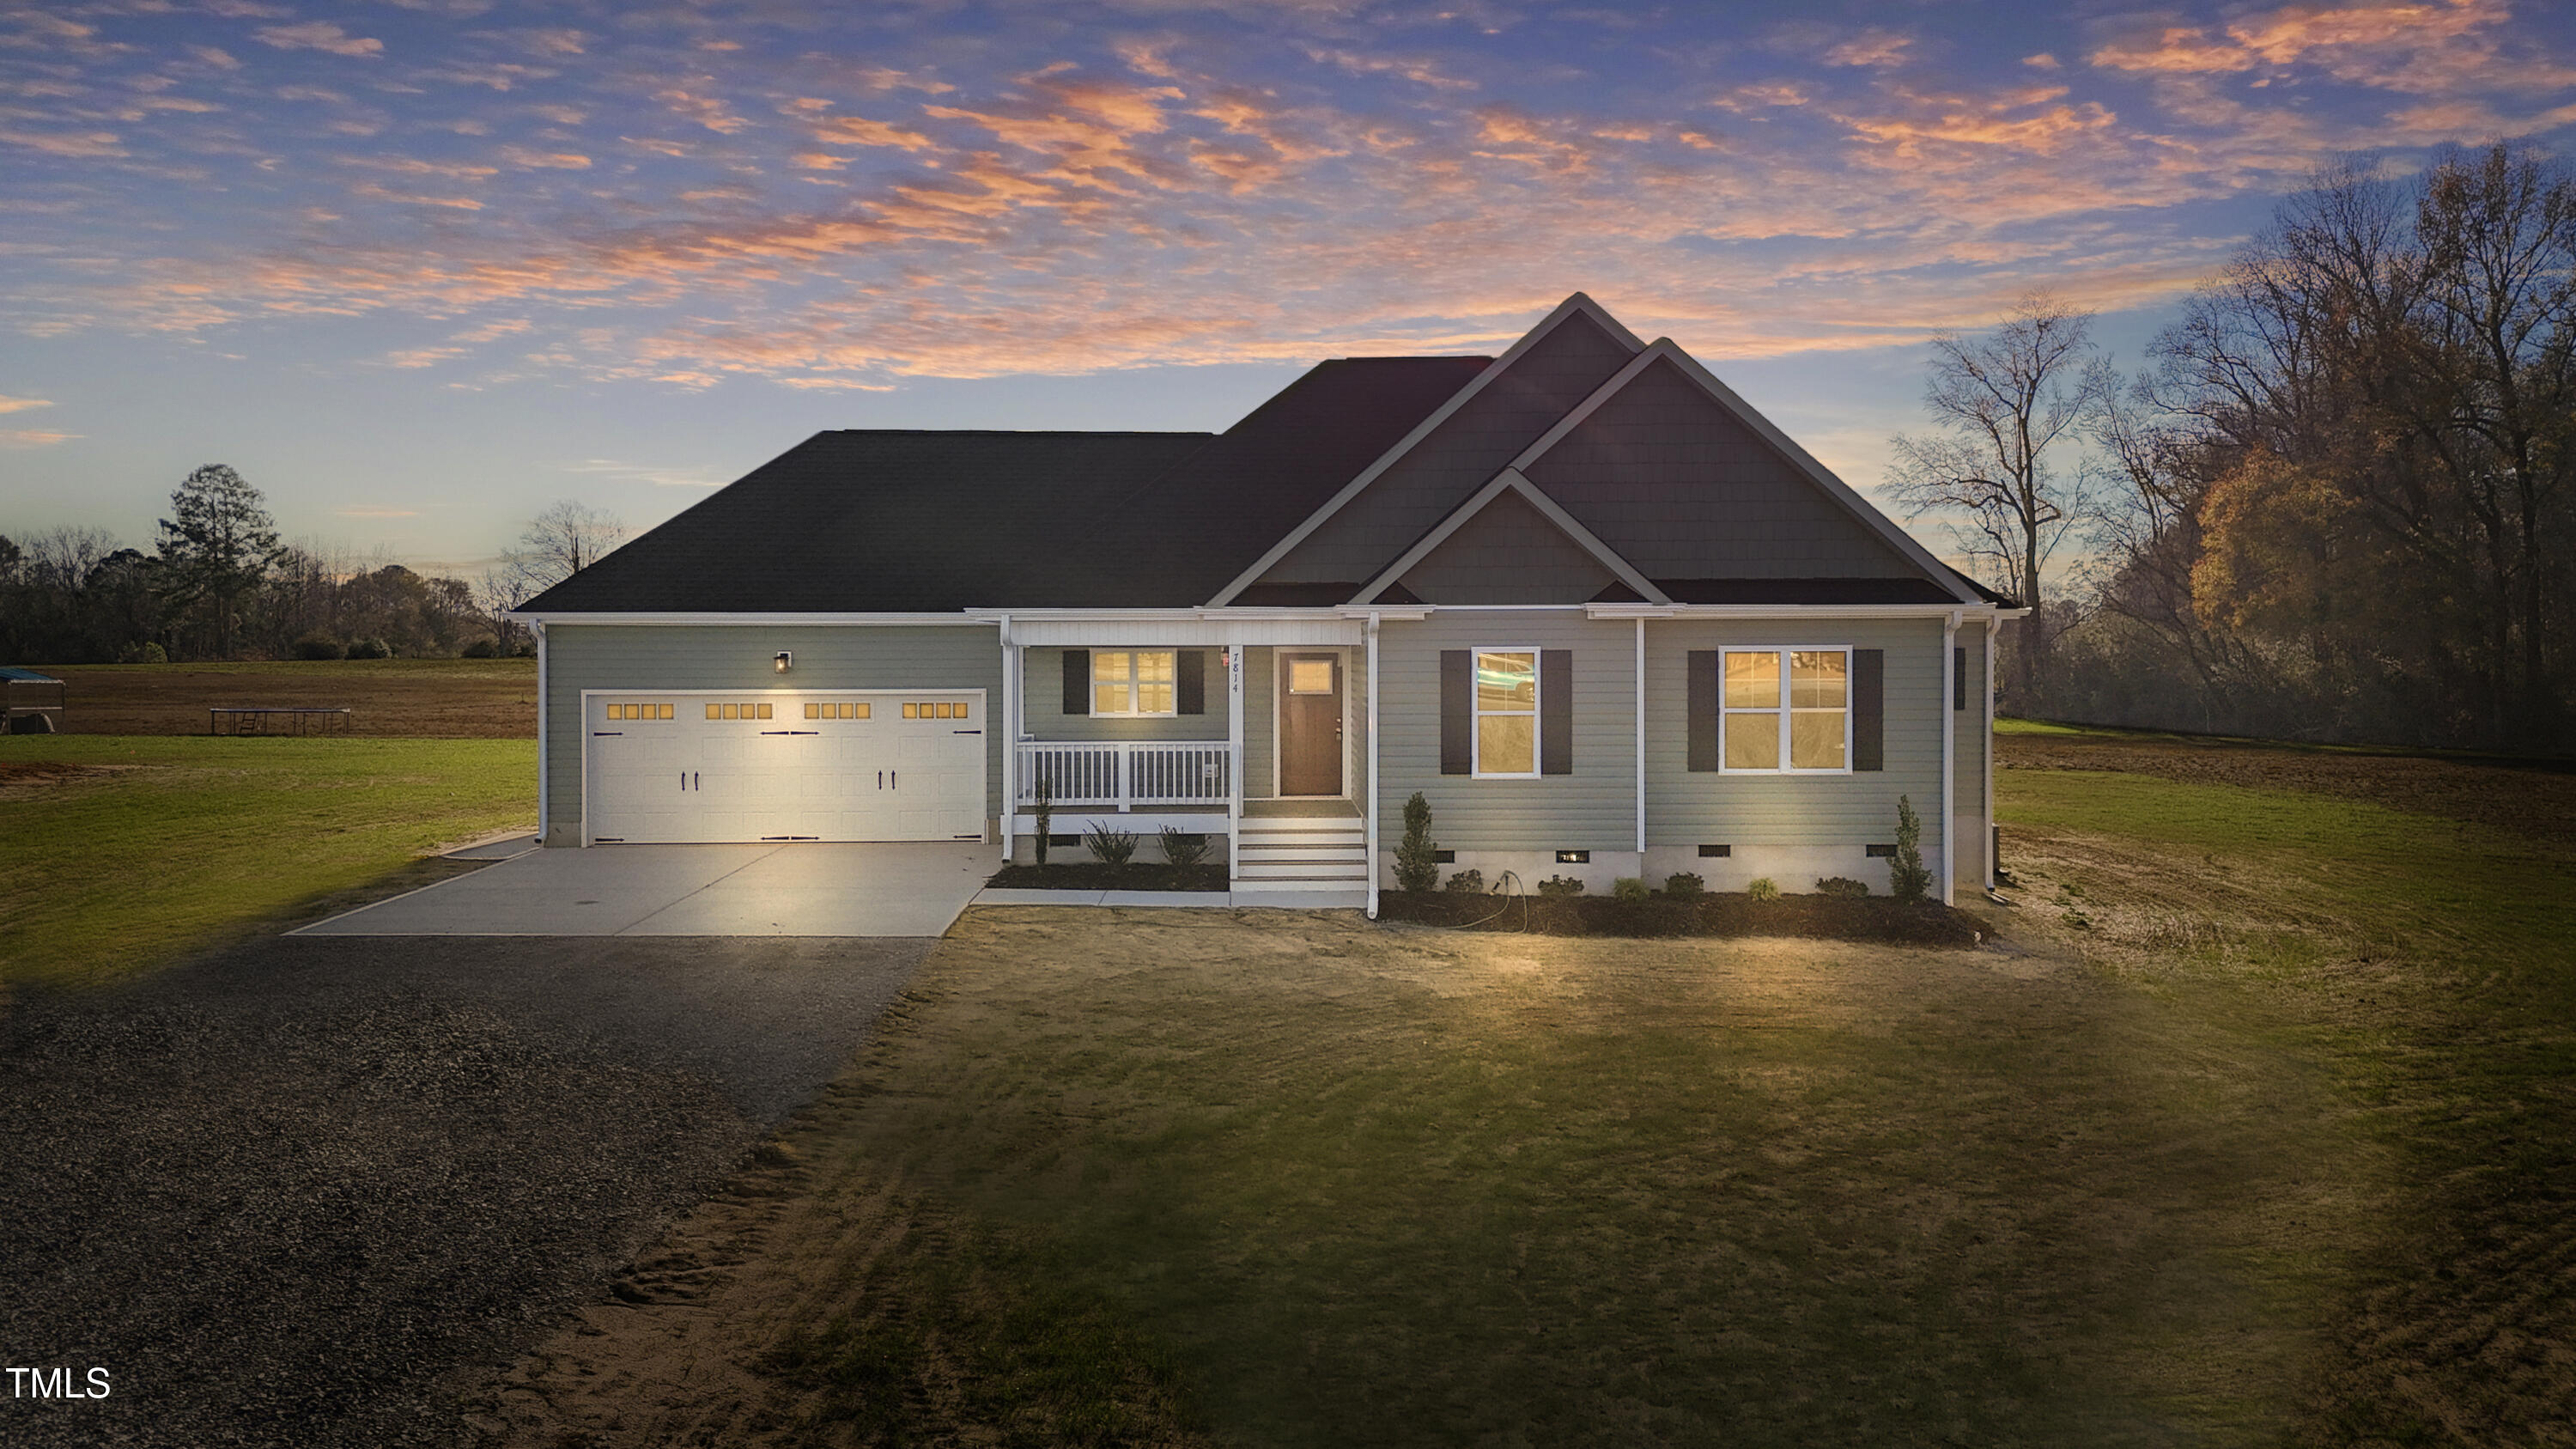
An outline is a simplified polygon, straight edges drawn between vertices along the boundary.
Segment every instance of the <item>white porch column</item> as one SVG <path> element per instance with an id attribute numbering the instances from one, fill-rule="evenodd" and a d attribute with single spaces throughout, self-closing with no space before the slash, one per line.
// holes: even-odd
<path id="1" fill-rule="evenodd" d="M 1955 858 L 1954 798 L 1956 701 L 1953 693 L 1957 682 L 1953 665 L 1953 652 L 1961 614 L 1955 610 L 1944 619 L 1940 657 L 1942 742 L 1941 783 L 1941 902 L 1946 905 L 1954 904 Z"/>
<path id="2" fill-rule="evenodd" d="M 1236 880 L 1239 870 L 1239 839 L 1243 800 L 1242 777 L 1244 748 L 1243 645 L 1238 632 L 1229 631 L 1225 647 L 1229 730 L 1229 777 L 1227 853 L 1229 884 Z"/>
<path id="3" fill-rule="evenodd" d="M 987 719 L 987 729 L 1000 736 L 1002 797 L 1000 804 L 998 834 L 1005 865 L 1011 863 L 1014 844 L 1017 792 L 1017 710 L 1015 702 L 1020 670 L 1017 649 L 1013 642 L 1009 617 L 1005 614 L 998 619 L 997 632 L 1003 670 L 1000 719 Z"/>
<path id="4" fill-rule="evenodd" d="M 1646 742 L 1645 619 L 1641 616 L 1635 620 L 1635 709 L 1634 732 L 1635 769 L 1635 845 L 1640 856 L 1639 875 L 1645 874 L 1643 855 L 1647 848 L 1646 797 Z"/>
<path id="5" fill-rule="evenodd" d="M 1380 616 L 1372 611 L 1365 622 L 1368 753 L 1366 793 L 1362 800 L 1367 881 L 1366 915 L 1371 921 L 1379 917 L 1380 869 L 1378 856 L 1380 785 L 1378 774 L 1379 752 L 1379 650 Z"/>

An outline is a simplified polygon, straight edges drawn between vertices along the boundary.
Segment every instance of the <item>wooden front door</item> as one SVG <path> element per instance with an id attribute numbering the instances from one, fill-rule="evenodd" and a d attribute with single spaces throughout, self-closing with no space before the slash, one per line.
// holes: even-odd
<path id="1" fill-rule="evenodd" d="M 1343 695 L 1340 657 L 1329 653 L 1282 653 L 1279 758 L 1279 791 L 1282 796 L 1340 796 L 1343 792 Z"/>

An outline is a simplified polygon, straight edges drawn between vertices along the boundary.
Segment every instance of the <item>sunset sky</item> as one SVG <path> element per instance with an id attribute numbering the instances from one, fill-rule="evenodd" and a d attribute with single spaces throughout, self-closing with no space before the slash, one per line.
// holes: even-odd
<path id="1" fill-rule="evenodd" d="M 0 534 L 93 524 L 143 546 L 172 486 L 198 462 L 228 461 L 266 491 L 288 536 L 446 569 L 476 569 L 547 501 L 577 497 L 649 526 L 821 427 L 1219 428 L 1323 356 L 1499 350 L 1570 291 L 1587 290 L 1643 336 L 1672 335 L 1857 485 L 1878 483 L 1890 432 L 1915 426 L 1925 336 L 1979 325 L 2032 285 L 2093 305 L 2124 362 L 2319 161 L 2363 149 L 2410 168 L 2442 142 L 2576 133 L 2576 24 L 2562 7 L 2483 0 L 2373 6 L 1631 5 L 1288 3 L 499 4 L 419 0 L 326 7 L 244 0 L 0 8 Z"/>

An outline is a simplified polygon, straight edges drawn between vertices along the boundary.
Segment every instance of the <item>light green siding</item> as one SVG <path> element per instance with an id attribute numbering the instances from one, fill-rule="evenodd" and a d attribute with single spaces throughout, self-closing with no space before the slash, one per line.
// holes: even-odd
<path id="1" fill-rule="evenodd" d="M 1420 789 L 1434 812 L 1434 833 L 1444 847 L 1475 850 L 1634 850 L 1634 748 L 1633 624 L 1587 621 L 1579 610 L 1437 612 L 1422 622 L 1387 622 L 1381 632 L 1381 690 L 1382 844 L 1392 848 L 1407 797 Z M 1569 649 L 1574 687 L 1572 774 L 1531 779 L 1484 779 L 1440 773 L 1440 652 L 1483 647 Z"/>
<path id="2" fill-rule="evenodd" d="M 1818 619 L 1742 621 L 1660 620 L 1647 623 L 1648 741 L 1648 837 L 1651 845 L 1823 846 L 1893 841 L 1899 795 L 1908 796 L 1924 822 L 1927 861 L 1938 842 L 1942 680 L 1945 669 L 1939 620 Z M 1884 651 L 1884 771 L 1829 775 L 1736 774 L 1687 770 L 1687 654 L 1698 649 L 1843 646 Z"/>
<path id="3" fill-rule="evenodd" d="M 584 690 L 664 690 L 678 692 L 736 689 L 984 689 L 988 716 L 1001 706 L 1002 667 L 996 630 L 988 624 L 885 627 L 554 625 L 546 633 L 546 754 L 549 824 L 556 840 L 580 839 L 583 723 L 580 701 Z M 987 813 L 997 808 L 1000 796 L 1001 731 L 987 725 Z M 794 651 L 794 670 L 784 677 L 775 672 L 773 658 L 780 649 Z"/>
<path id="4" fill-rule="evenodd" d="M 1104 717 L 1063 713 L 1063 648 L 1032 646 L 1023 650 L 1025 690 L 1022 725 L 1023 733 L 1037 740 L 1085 742 L 1118 740 L 1225 741 L 1228 737 L 1226 685 L 1219 649 L 1202 648 L 1206 663 L 1204 698 L 1205 710 L 1203 714 L 1142 717 Z"/>

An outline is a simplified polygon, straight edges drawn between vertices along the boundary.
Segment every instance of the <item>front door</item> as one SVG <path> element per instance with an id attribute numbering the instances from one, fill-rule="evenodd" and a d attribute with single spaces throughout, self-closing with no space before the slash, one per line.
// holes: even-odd
<path id="1" fill-rule="evenodd" d="M 1280 794 L 1284 796 L 1338 796 L 1343 794 L 1343 705 L 1340 656 L 1328 653 L 1285 653 L 1282 666 L 1282 706 L 1280 714 Z"/>

